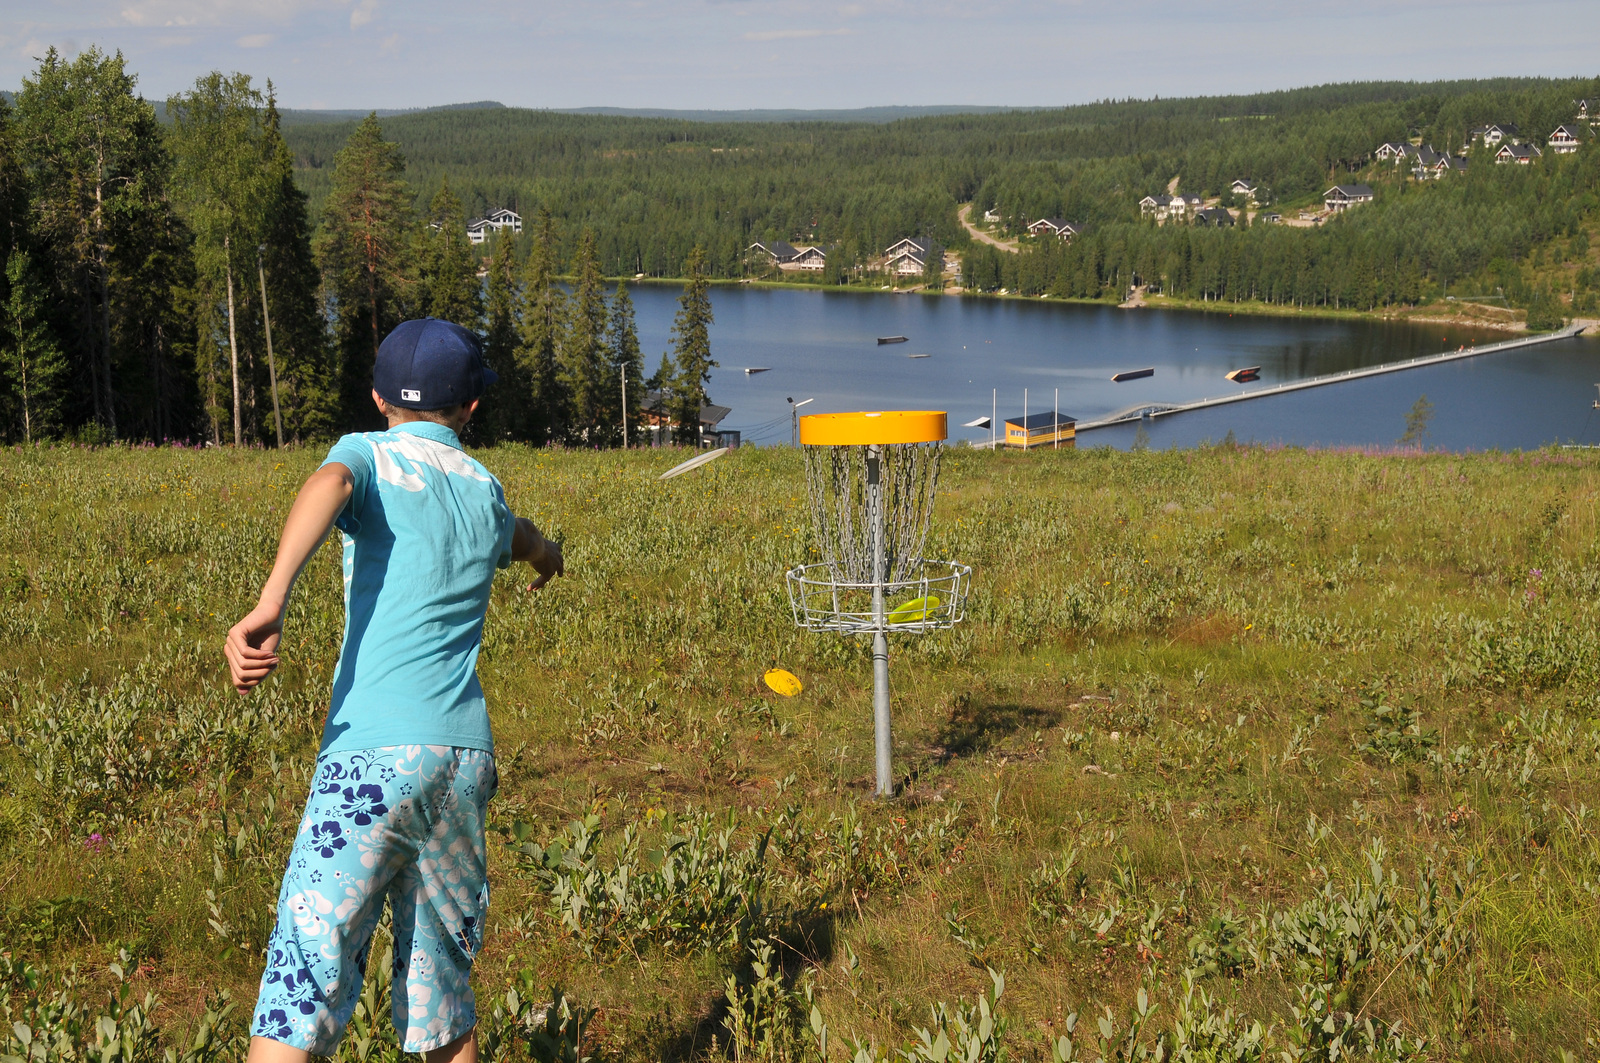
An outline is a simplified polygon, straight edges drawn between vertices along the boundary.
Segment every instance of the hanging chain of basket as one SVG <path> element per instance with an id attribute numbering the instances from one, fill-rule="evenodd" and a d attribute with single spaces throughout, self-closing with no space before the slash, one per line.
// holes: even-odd
<path id="1" fill-rule="evenodd" d="M 808 500 L 819 550 L 839 581 L 868 585 L 880 578 L 873 570 L 872 529 L 878 521 L 867 489 L 869 450 L 877 451 L 884 540 L 884 570 L 881 577 L 886 586 L 913 582 L 919 575 L 937 487 L 942 447 L 938 442 L 929 444 L 805 447 Z"/>

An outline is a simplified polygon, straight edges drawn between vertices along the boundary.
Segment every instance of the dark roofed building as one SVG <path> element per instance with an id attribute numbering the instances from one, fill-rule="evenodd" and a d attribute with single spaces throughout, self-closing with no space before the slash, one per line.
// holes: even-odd
<path id="1" fill-rule="evenodd" d="M 1235 225 L 1235 219 L 1233 214 L 1224 208 L 1220 207 L 1212 207 L 1196 211 L 1194 220 L 1196 225 L 1216 227 L 1230 227 Z"/>
<path id="2" fill-rule="evenodd" d="M 1051 410 L 1024 416 L 1008 417 L 1005 421 L 1004 445 L 1026 450 L 1041 446 L 1075 446 L 1075 418 Z"/>
<path id="3" fill-rule="evenodd" d="M 1358 203 L 1369 202 L 1374 199 L 1374 191 L 1363 183 L 1353 185 L 1335 185 L 1324 193 L 1325 209 L 1331 212 L 1341 212 Z"/>
<path id="4" fill-rule="evenodd" d="M 720 423 L 733 411 L 729 407 L 706 403 L 700 410 L 699 445 L 707 447 L 727 446 L 736 447 L 740 445 L 740 432 L 736 430 L 723 431 L 719 429 Z M 662 391 L 654 389 L 647 391 L 641 411 L 644 421 L 658 444 L 666 441 L 665 430 L 675 427 L 671 413 L 664 404 Z"/>
<path id="5" fill-rule="evenodd" d="M 760 256 L 765 256 L 771 264 L 781 265 L 791 261 L 797 256 L 798 252 L 794 247 L 785 241 L 779 240 L 753 242 L 747 250 L 747 255 Z"/>

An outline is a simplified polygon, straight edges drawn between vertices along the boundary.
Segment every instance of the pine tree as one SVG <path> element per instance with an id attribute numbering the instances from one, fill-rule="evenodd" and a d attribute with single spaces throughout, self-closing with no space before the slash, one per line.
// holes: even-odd
<path id="1" fill-rule="evenodd" d="M 386 141 L 374 112 L 365 118 L 335 157 L 333 182 L 323 210 L 323 227 L 318 248 L 325 284 L 334 304 L 334 331 L 340 369 L 340 417 L 345 426 L 381 427 L 369 397 L 373 367 L 381 340 L 406 317 L 412 285 L 406 262 L 412 218 L 409 193 L 404 182 L 405 162 L 396 144 Z"/>
<path id="2" fill-rule="evenodd" d="M 426 223 L 417 231 L 416 270 L 421 308 L 427 315 L 456 323 L 470 329 L 478 329 L 483 312 L 481 287 L 477 274 L 479 261 L 467 237 L 465 215 L 460 199 L 451 191 L 447 177 L 430 201 Z"/>
<path id="3" fill-rule="evenodd" d="M 528 406 L 533 387 L 516 356 L 521 328 L 522 295 L 517 279 L 514 235 L 504 229 L 496 239 L 487 279 L 485 362 L 498 374 L 499 379 L 480 418 L 472 423 L 481 423 L 480 433 L 484 439 L 495 442 L 528 438 Z"/>
<path id="4" fill-rule="evenodd" d="M 516 353 L 516 362 L 527 387 L 527 437 L 535 446 L 564 441 L 571 423 L 568 395 L 560 376 L 559 355 L 564 335 L 566 297 L 555 282 L 557 253 L 553 218 L 548 208 L 540 208 L 533 247 L 525 265 L 524 273 L 521 342 Z"/>
<path id="5" fill-rule="evenodd" d="M 630 446 L 640 433 L 640 411 L 644 398 L 643 360 L 636 329 L 634 307 L 625 282 L 619 282 L 612 303 L 607 335 L 607 347 L 610 365 L 610 378 L 617 390 L 618 429 L 624 419 L 628 427 L 628 437 L 623 440 L 623 446 Z"/>
<path id="6" fill-rule="evenodd" d="M 620 412 L 611 374 L 606 339 L 608 313 L 603 279 L 600 275 L 595 233 L 586 228 L 581 235 L 575 267 L 576 277 L 564 338 L 560 351 L 561 381 L 570 397 L 572 423 L 576 429 L 575 437 L 591 445 L 614 443 L 620 434 Z"/>
<path id="7" fill-rule="evenodd" d="M 695 445 L 699 439 L 701 410 L 709 401 L 705 392 L 711 371 L 718 363 L 712 359 L 709 330 L 713 320 L 705 249 L 697 245 L 684 263 L 687 280 L 673 324 L 673 378 L 671 382 L 671 409 L 678 426 L 679 442 Z"/>
<path id="8" fill-rule="evenodd" d="M 4 374 L 10 400 L 9 427 L 20 429 L 20 437 L 29 444 L 51 433 L 57 426 L 62 384 L 68 366 L 47 322 L 45 291 L 35 274 L 30 256 L 22 248 L 14 248 L 6 260 L 4 273 L 8 292 L 3 308 L 5 343 L 0 349 L 0 373 Z"/>

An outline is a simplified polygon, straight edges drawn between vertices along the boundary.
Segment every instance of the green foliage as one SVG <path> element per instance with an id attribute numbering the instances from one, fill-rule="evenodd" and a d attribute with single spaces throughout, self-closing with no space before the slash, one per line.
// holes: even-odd
<path id="1" fill-rule="evenodd" d="M 317 251 L 334 307 L 332 324 L 340 360 L 340 420 L 349 427 L 381 427 L 369 395 L 377 349 L 383 338 L 413 311 L 413 294 L 408 252 L 412 221 L 411 195 L 404 181 L 405 161 L 397 145 L 385 140 L 375 113 L 362 122 L 334 157 L 333 183 L 324 202 Z"/>
<path id="2" fill-rule="evenodd" d="M 1397 442 L 1402 446 L 1413 445 L 1420 447 L 1427 434 L 1428 428 L 1434 413 L 1434 407 L 1427 399 L 1426 395 L 1422 395 L 1406 414 L 1405 421 L 1406 427 L 1404 432 Z"/>
<path id="3" fill-rule="evenodd" d="M 692 444 L 698 442 L 700 427 L 700 411 L 708 402 L 705 391 L 712 369 L 718 365 L 711 355 L 710 331 L 713 315 L 709 294 L 708 260 L 704 249 L 696 246 L 685 261 L 684 272 L 688 276 L 672 329 L 673 342 L 669 408 L 673 411 L 680 442 Z"/>
<path id="4" fill-rule="evenodd" d="M 1387 691 L 1375 686 L 1362 693 L 1360 703 L 1366 718 L 1365 726 L 1366 738 L 1356 744 L 1356 751 L 1385 759 L 1390 763 L 1422 759 L 1438 742 L 1437 732 L 1431 729 L 1422 729 L 1420 715 L 1412 705 L 1404 702 L 1393 704 L 1389 701 Z"/>
<path id="5" fill-rule="evenodd" d="M 30 255 L 20 247 L 14 247 L 5 261 L 4 273 L 8 294 L 3 305 L 5 344 L 0 349 L 0 376 L 8 406 L 8 425 L 26 443 L 50 436 L 57 427 L 62 401 L 62 382 L 68 366 L 47 324 L 44 292 L 34 272 Z"/>
<path id="6" fill-rule="evenodd" d="M 468 240 L 465 216 L 459 199 L 451 190 L 447 180 L 442 183 L 430 202 L 427 213 L 416 233 L 417 248 L 413 252 L 419 288 L 419 312 L 477 330 L 483 313 L 481 287 L 477 276 L 478 260 Z"/>
<path id="7" fill-rule="evenodd" d="M 766 895 L 768 830 L 739 847 L 734 842 L 738 821 L 732 814 L 720 820 L 706 812 L 663 816 L 654 848 L 645 848 L 644 831 L 632 823 L 626 827 L 614 856 L 605 857 L 600 817 L 592 815 L 570 824 L 544 845 L 526 840 L 530 829 L 519 821 L 512 836 L 525 866 L 545 883 L 553 915 L 589 950 L 635 947 L 647 942 L 686 948 L 736 949 L 773 929 Z"/>

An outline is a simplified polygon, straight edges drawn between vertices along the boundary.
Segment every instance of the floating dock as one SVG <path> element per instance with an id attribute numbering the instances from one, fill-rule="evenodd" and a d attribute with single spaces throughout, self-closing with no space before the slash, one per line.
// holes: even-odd
<path id="1" fill-rule="evenodd" d="M 1451 362 L 1479 356 L 1573 338 L 1584 331 L 1586 325 L 1574 324 L 1557 331 L 1448 352 L 1337 373 L 1323 375 L 1233 394 L 1185 403 L 1147 402 L 1123 408 L 1100 419 L 1076 424 L 1077 433 L 1136 421 L 1147 417 L 1152 418 L 1271 396 L 1358 379 Z"/>

